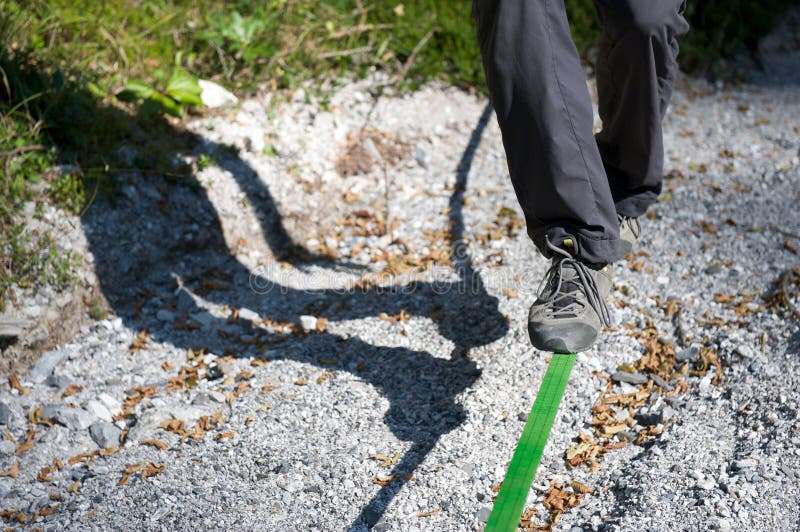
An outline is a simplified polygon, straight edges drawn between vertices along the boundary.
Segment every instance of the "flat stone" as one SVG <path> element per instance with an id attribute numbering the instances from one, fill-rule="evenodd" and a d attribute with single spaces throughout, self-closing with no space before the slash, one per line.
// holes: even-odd
<path id="1" fill-rule="evenodd" d="M 176 315 L 172 312 L 164 309 L 162 309 L 157 312 L 156 316 L 159 321 L 170 322 L 174 321 Z"/>
<path id="2" fill-rule="evenodd" d="M 99 447 L 103 449 L 118 446 L 122 431 L 117 427 L 111 423 L 101 420 L 94 423 L 89 427 L 89 431 L 92 438 Z"/>
<path id="3" fill-rule="evenodd" d="M 255 312 L 247 308 L 239 308 L 238 318 L 252 322 L 260 321 L 261 319 L 259 315 Z"/>
<path id="4" fill-rule="evenodd" d="M 665 406 L 661 413 L 660 417 L 662 422 L 666 422 L 674 417 L 676 412 L 675 409 L 670 406 Z"/>
<path id="5" fill-rule="evenodd" d="M 74 431 L 83 430 L 87 429 L 97 418 L 93 415 L 85 410 L 80 408 L 70 408 L 66 406 L 61 406 L 55 413 L 54 419 L 59 423 Z"/>
<path id="6" fill-rule="evenodd" d="M 117 399 L 106 393 L 101 393 L 97 396 L 97 400 L 104 405 L 113 416 L 121 412 L 122 406 L 121 402 Z"/>
<path id="7" fill-rule="evenodd" d="M 758 466 L 757 460 L 750 458 L 746 458 L 744 459 L 740 459 L 733 462 L 733 467 L 738 470 L 750 469 L 754 468 Z"/>
<path id="8" fill-rule="evenodd" d="M 196 312 L 190 314 L 191 319 L 199 324 L 203 327 L 208 327 L 214 322 L 216 318 L 208 312 Z"/>
<path id="9" fill-rule="evenodd" d="M 108 408 L 99 401 L 95 400 L 90 400 L 86 405 L 86 410 L 91 414 L 100 419 L 110 423 L 112 420 L 112 415 Z"/>
<path id="10" fill-rule="evenodd" d="M 482 506 L 476 513 L 476 518 L 481 522 L 486 523 L 488 520 L 491 513 L 491 508 L 487 506 Z"/>
<path id="11" fill-rule="evenodd" d="M 32 370 L 30 372 L 28 376 L 28 380 L 36 384 L 40 384 L 44 382 L 53 371 L 57 365 L 61 363 L 65 359 L 67 355 L 66 351 L 60 349 L 44 353 Z"/>
<path id="12" fill-rule="evenodd" d="M 46 378 L 45 382 L 48 386 L 60 389 L 64 389 L 73 384 L 72 380 L 66 377 L 59 375 L 51 374 Z"/>
<path id="13" fill-rule="evenodd" d="M 611 375 L 612 380 L 619 382 L 624 382 L 635 385 L 644 384 L 648 382 L 648 377 L 642 374 L 638 373 L 631 373 L 623 371 L 618 371 Z"/>
<path id="14" fill-rule="evenodd" d="M 650 374 L 649 377 L 653 380 L 655 384 L 667 391 L 671 391 L 675 388 L 669 382 L 660 376 L 656 374 Z"/>
<path id="15" fill-rule="evenodd" d="M 700 348 L 697 346 L 692 346 L 682 350 L 676 354 L 676 360 L 680 362 L 689 362 L 695 360 L 699 356 Z"/>
<path id="16" fill-rule="evenodd" d="M 0 424 L 7 425 L 11 424 L 13 420 L 18 414 L 13 410 L 11 406 L 4 402 L 0 402 Z"/>

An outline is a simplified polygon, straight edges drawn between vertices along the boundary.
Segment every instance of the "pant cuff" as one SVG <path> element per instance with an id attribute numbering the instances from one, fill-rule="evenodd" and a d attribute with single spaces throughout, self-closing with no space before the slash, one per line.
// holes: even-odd
<path id="1" fill-rule="evenodd" d="M 622 254 L 620 250 L 620 238 L 616 237 L 604 237 L 600 235 L 596 231 L 559 226 L 540 229 L 530 235 L 538 250 L 547 258 L 551 258 L 553 254 L 546 244 L 546 239 L 554 246 L 563 247 L 564 239 L 571 239 L 574 245 L 575 256 L 588 263 L 597 264 L 610 264 L 622 258 Z"/>

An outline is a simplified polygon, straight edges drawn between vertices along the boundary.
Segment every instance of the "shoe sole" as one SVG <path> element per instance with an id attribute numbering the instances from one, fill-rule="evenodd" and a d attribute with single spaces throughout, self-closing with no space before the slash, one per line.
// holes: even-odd
<path id="1" fill-rule="evenodd" d="M 562 354 L 578 353 L 590 349 L 595 343 L 599 335 L 598 331 L 589 325 L 578 323 L 571 324 L 567 326 L 562 325 L 551 327 L 539 325 L 535 326 L 529 322 L 528 327 L 529 336 L 533 346 L 539 350 Z"/>

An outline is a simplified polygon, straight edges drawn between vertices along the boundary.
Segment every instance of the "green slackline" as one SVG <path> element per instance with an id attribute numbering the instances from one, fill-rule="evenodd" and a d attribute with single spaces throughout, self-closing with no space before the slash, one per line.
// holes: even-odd
<path id="1" fill-rule="evenodd" d="M 576 358 L 576 354 L 554 354 L 549 365 L 503 482 L 484 532 L 503 532 L 516 530 L 532 483 L 552 426 L 572 368 Z"/>

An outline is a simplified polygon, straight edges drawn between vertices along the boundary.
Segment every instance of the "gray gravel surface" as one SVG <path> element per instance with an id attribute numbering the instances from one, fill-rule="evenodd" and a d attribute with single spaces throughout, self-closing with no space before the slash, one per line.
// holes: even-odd
<path id="1" fill-rule="evenodd" d="M 0 390 L 0 420 L 6 439 L 0 446 L 0 507 L 16 525 L 50 530 L 135 529 L 364 530 L 479 530 L 484 524 L 546 367 L 547 354 L 530 349 L 525 331 L 525 314 L 547 265 L 538 258 L 518 222 L 520 215 L 507 176 L 499 131 L 483 99 L 452 88 L 430 85 L 411 95 L 373 97 L 374 81 L 346 85 L 325 106 L 301 91 L 274 107 L 267 96 L 190 124 L 195 151 L 175 155 L 197 165 L 196 182 L 176 186 L 134 174 L 121 178 L 126 200 L 115 206 L 98 204 L 82 221 L 98 279 L 115 315 L 84 328 L 73 340 L 46 354 L 32 372 L 21 377 L 22 393 L 4 382 Z M 777 276 L 798 265 L 800 178 L 800 87 L 782 54 L 755 83 L 731 87 L 684 79 L 665 122 L 668 176 L 663 197 L 645 221 L 638 254 L 616 265 L 611 306 L 615 324 L 593 350 L 580 354 L 528 501 L 536 525 L 553 517 L 543 504 L 548 488 L 577 481 L 594 490 L 558 517 L 557 530 L 795 530 L 800 524 L 799 327 L 784 309 L 767 304 Z M 637 408 L 612 407 L 624 429 L 607 440 L 615 445 L 593 464 L 568 467 L 564 456 L 578 438 L 597 439 L 592 410 L 604 396 L 647 390 Z M 653 377 L 636 364 L 657 346 L 677 351 L 675 365 Z M 710 352 L 723 373 L 704 367 Z"/>

